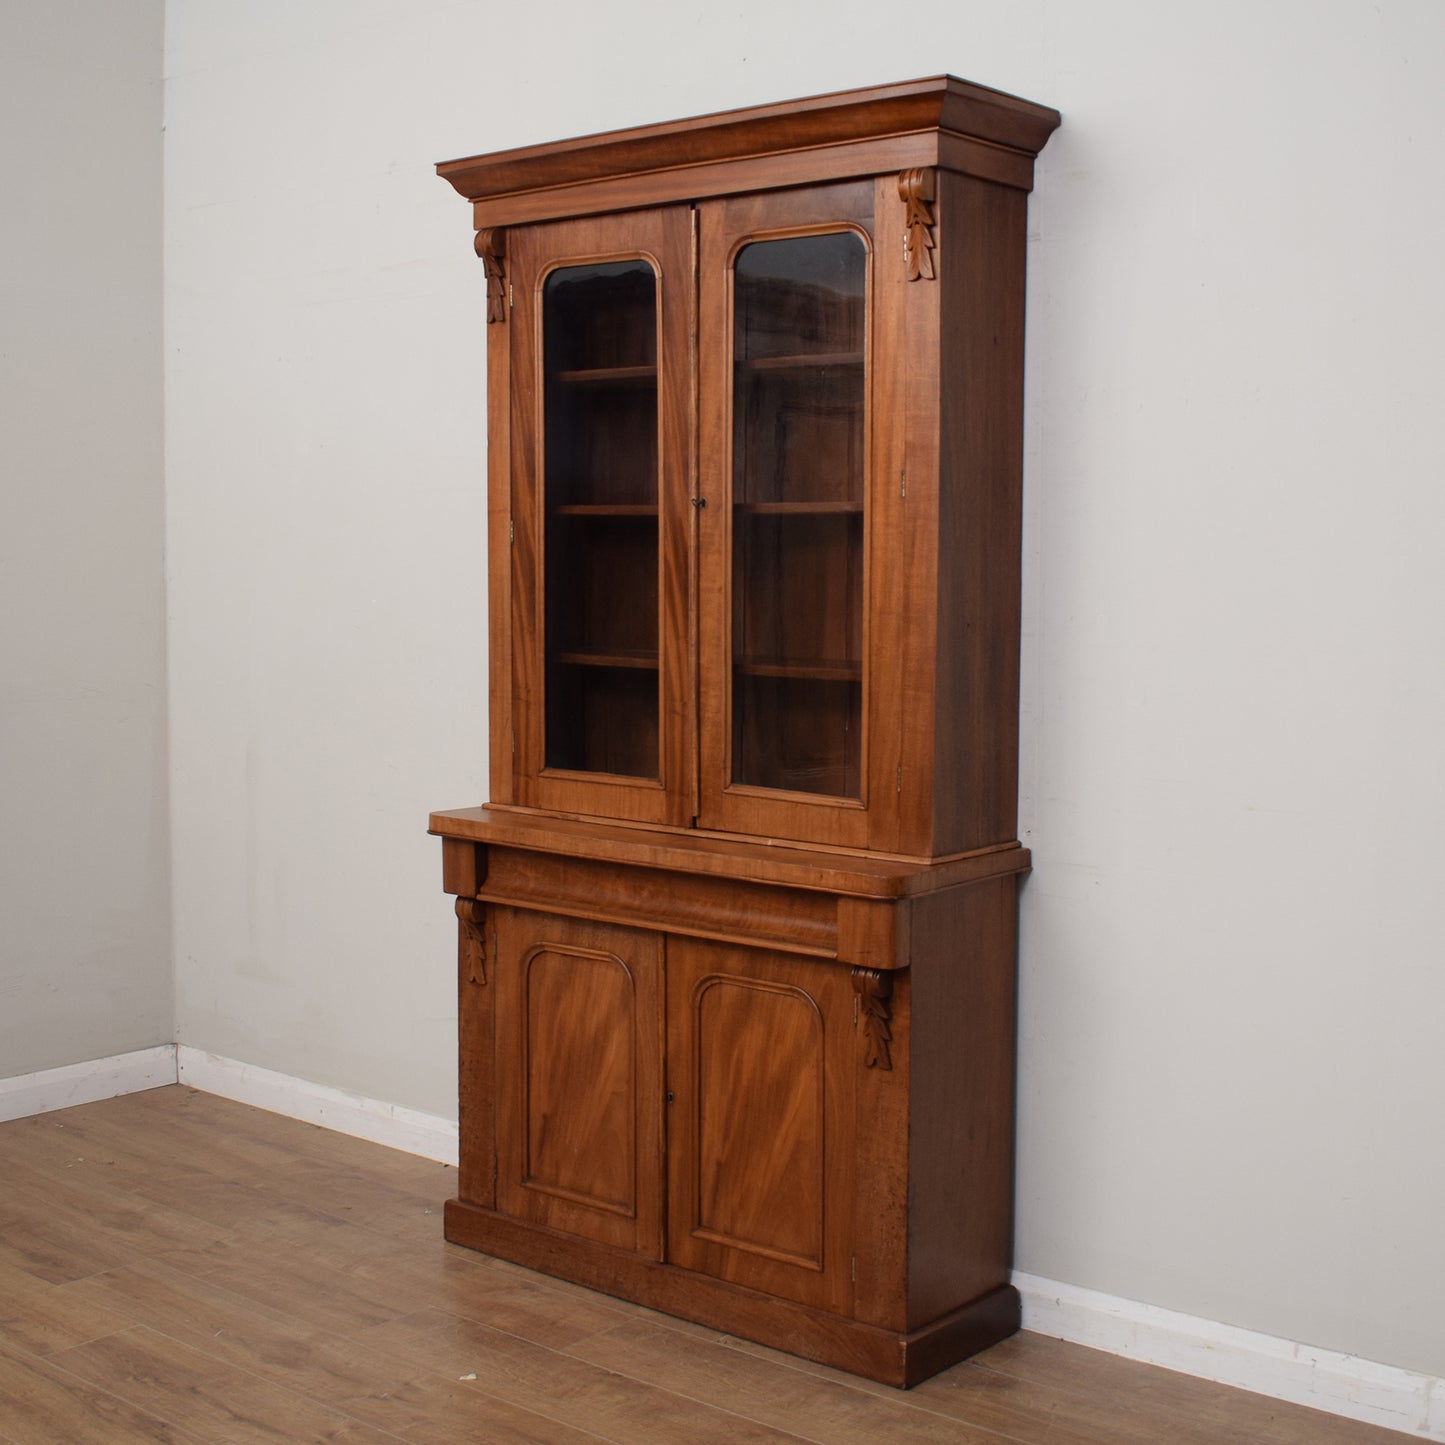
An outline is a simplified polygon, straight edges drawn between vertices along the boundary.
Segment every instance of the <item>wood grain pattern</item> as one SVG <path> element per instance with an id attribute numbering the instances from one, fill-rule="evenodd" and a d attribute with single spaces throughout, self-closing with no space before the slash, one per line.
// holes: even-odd
<path id="1" fill-rule="evenodd" d="M 777 1356 L 717 1349 L 711 1340 L 671 1332 L 650 1320 L 625 1321 L 576 1345 L 571 1352 L 591 1362 L 746 1415 L 805 1439 L 819 1438 L 840 1445 L 999 1445 L 999 1436 L 941 1415 L 917 1410 L 901 1416 L 888 1399 L 863 1393 L 835 1373 L 803 1374 Z"/>
<path id="2" fill-rule="evenodd" d="M 399 1440 L 424 1445 L 476 1440 L 554 1445 L 586 1440 L 779 1439 L 826 1442 L 1025 1442 L 1052 1445 L 1209 1445 L 1222 1440 L 1368 1445 L 1409 1438 L 1025 1333 L 916 1387 L 909 1395 L 442 1243 L 437 1202 L 453 1189 L 454 1170 L 175 1086 L 0 1125 L 0 1212 L 11 1209 L 16 1168 L 26 1170 L 19 1200 L 26 1211 L 40 1179 L 66 1186 L 100 1213 L 137 1214 L 162 1201 L 226 1244 L 182 1250 L 131 1232 L 131 1263 L 57 1285 L 14 1265 L 0 1270 L 0 1440 L 9 1445 L 193 1445 L 212 1440 Z M 57 1238 L 87 1230 L 80 1210 L 57 1221 Z M 335 1306 L 319 1313 L 315 1296 L 335 1295 Z"/>
<path id="3" fill-rule="evenodd" d="M 669 1262 L 739 1285 L 842 1313 L 851 1294 L 851 1213 L 839 1205 L 849 1192 L 854 1121 L 851 989 L 844 969 L 785 955 L 669 938 L 667 1046 L 671 1099 L 668 1112 Z"/>
<path id="4" fill-rule="evenodd" d="M 1007 1282 L 1011 1256 L 1016 1011 L 1016 880 L 1007 878 L 949 891 L 913 903 L 912 935 L 917 965 L 910 972 L 910 1123 L 908 1141 L 908 1328 L 913 1329 Z"/>
<path id="5" fill-rule="evenodd" d="M 660 1251 L 662 1083 L 658 1033 L 661 944 L 656 934 L 496 907 L 493 919 L 497 940 L 497 1087 L 498 1207 L 516 1218 L 654 1256 Z"/>
<path id="6" fill-rule="evenodd" d="M 952 343 L 941 352 L 938 425 L 937 598 L 938 634 L 934 713 L 936 773 L 931 844 L 939 852 L 965 849 L 1016 834 L 1023 431 L 1023 370 L 1026 198 L 1012 190 L 941 172 L 938 201 L 941 281 L 930 290 L 938 294 L 938 328 Z"/>
<path id="7" fill-rule="evenodd" d="M 603 1438 L 673 1445 L 677 1442 L 781 1442 L 790 1437 L 759 1423 L 664 1390 L 650 1389 L 627 1377 L 489 1328 L 477 1322 L 438 1311 L 425 1311 L 392 1322 L 369 1333 L 366 1342 L 419 1365 L 434 1364 L 449 1374 L 474 1373 L 500 1398 L 520 1407 L 545 1397 L 550 1417 L 569 1427 L 593 1431 Z"/>
<path id="8" fill-rule="evenodd" d="M 496 1199 L 496 988 L 479 986 L 473 971 L 476 952 L 496 954 L 495 931 L 483 905 L 470 896 L 457 898 L 459 915 L 465 906 L 465 917 L 459 923 L 459 952 L 457 970 L 458 1027 L 459 1149 L 458 1189 L 461 1197 L 490 1208 Z M 465 881 L 479 887 L 475 869 Z"/>
<path id="9" fill-rule="evenodd" d="M 487 325 L 486 473 L 487 479 L 487 612 L 486 637 L 489 689 L 489 783 L 492 799 L 505 805 L 517 801 L 514 753 L 518 720 L 517 688 L 523 679 L 512 656 L 518 622 L 514 617 L 514 518 L 513 445 L 514 404 L 511 367 L 512 326 Z M 475 648 L 480 644 L 481 618 L 465 611 L 473 625 L 462 629 L 463 647 Z"/>
<path id="10" fill-rule="evenodd" d="M 130 1322 L 123 1314 L 113 1313 L 78 1299 L 24 1269 L 11 1264 L 0 1265 L 0 1300 L 5 1301 L 0 1322 L 0 1347 L 11 1346 L 33 1355 L 47 1355 L 129 1327 Z"/>
<path id="11" fill-rule="evenodd" d="M 839 910 L 833 899 L 815 890 L 771 887 L 739 880 L 693 879 L 686 889 L 678 889 L 676 875 L 665 870 L 616 865 L 597 860 L 552 856 L 530 850 L 493 848 L 489 875 L 477 894 L 488 901 L 597 921 L 665 928 L 674 933 L 775 946 L 824 957 L 836 956 L 841 945 Z"/>
<path id="12" fill-rule="evenodd" d="M 202 1437 L 185 1432 L 172 1422 L 133 1405 L 113 1393 L 93 1385 L 55 1363 L 0 1344 L 0 1439 L 18 1445 L 144 1445 L 198 1445 Z"/>
<path id="13" fill-rule="evenodd" d="M 916 896 L 984 878 L 1025 872 L 1030 866 L 1030 852 L 1012 841 L 932 862 L 845 850 L 825 851 L 792 843 L 710 835 L 697 830 L 642 829 L 492 806 L 437 811 L 430 816 L 430 832 L 444 838 L 512 847 L 532 852 L 668 870 L 689 876 L 718 877 L 824 891 L 866 899 L 892 899 Z"/>
<path id="14" fill-rule="evenodd" d="M 799 173 L 799 156 L 784 152 L 736 160 L 722 160 L 587 182 L 578 187 L 533 190 L 474 201 L 472 211 L 473 226 L 512 225 L 671 203 L 683 198 L 698 201 L 747 192 L 783 188 L 796 183 Z M 806 152 L 806 170 L 809 181 L 847 181 L 889 173 L 896 207 L 896 174 L 908 167 L 940 165 L 1027 192 L 1033 185 L 1033 158 L 1026 153 L 994 146 L 973 137 L 946 131 L 915 131 L 873 139 L 826 145 Z"/>
<path id="15" fill-rule="evenodd" d="M 203 1438 L 289 1441 L 310 1440 L 359 1445 L 385 1445 L 390 1436 L 333 1409 L 221 1361 L 212 1355 L 140 1326 L 54 1356 L 52 1362 L 93 1386 Z"/>

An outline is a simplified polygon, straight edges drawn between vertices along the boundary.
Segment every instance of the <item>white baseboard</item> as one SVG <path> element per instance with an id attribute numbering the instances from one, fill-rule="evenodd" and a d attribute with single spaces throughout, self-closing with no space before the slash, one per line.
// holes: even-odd
<path id="1" fill-rule="evenodd" d="M 1022 1296 L 1023 1328 L 1201 1378 L 1436 1441 L 1445 1441 L 1445 1379 L 1434 1377 L 1017 1272 L 1012 1279 Z"/>
<path id="2" fill-rule="evenodd" d="M 177 1048 L 178 1082 L 200 1090 L 446 1164 L 457 1165 L 459 1147 L 456 1121 L 391 1104 L 181 1045 Z"/>
<path id="3" fill-rule="evenodd" d="M 111 1057 L 53 1068 L 0 1080 L 0 1123 L 178 1082 L 175 1045 L 164 1044 Z"/>

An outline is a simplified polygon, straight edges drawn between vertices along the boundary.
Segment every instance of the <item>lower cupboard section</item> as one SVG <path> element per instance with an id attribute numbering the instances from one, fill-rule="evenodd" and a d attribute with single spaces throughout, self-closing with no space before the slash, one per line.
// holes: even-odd
<path id="1" fill-rule="evenodd" d="M 912 949 L 908 968 L 880 971 L 757 947 L 461 899 L 462 1137 L 460 1196 L 446 1208 L 447 1239 L 895 1385 L 908 1385 L 1016 1330 L 1019 1302 L 1007 1282 L 1013 1050 L 1012 877 L 955 890 L 1006 926 L 1007 949 L 979 934 L 973 955 L 928 900 L 901 901 Z M 948 1020 L 915 1011 L 918 990 Z"/>

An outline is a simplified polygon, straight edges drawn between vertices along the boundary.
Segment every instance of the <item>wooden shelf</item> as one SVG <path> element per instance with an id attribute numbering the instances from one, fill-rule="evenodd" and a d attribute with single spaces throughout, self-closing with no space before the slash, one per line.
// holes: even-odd
<path id="1" fill-rule="evenodd" d="M 659 510 L 656 504 L 634 504 L 588 503 L 560 505 L 552 509 L 554 516 L 565 517 L 636 518 L 656 520 Z"/>
<path id="2" fill-rule="evenodd" d="M 659 663 L 657 653 L 620 651 L 612 652 L 594 652 L 564 651 L 556 654 L 556 661 L 564 665 L 584 667 L 645 670 L 657 671 Z"/>
<path id="3" fill-rule="evenodd" d="M 555 380 L 578 385 L 599 385 L 656 381 L 657 369 L 655 364 L 632 366 L 618 366 L 564 370 L 554 373 Z"/>
<path id="4" fill-rule="evenodd" d="M 744 502 L 734 504 L 738 514 L 749 516 L 799 516 L 862 515 L 864 504 L 860 501 L 801 501 L 797 502 Z"/>
<path id="5" fill-rule="evenodd" d="M 785 372 L 816 369 L 826 367 L 861 367 L 864 363 L 864 353 L 860 351 L 839 352 L 799 353 L 785 355 L 735 359 L 735 365 L 747 372 Z"/>
<path id="6" fill-rule="evenodd" d="M 734 668 L 737 673 L 750 677 L 771 677 L 801 680 L 851 682 L 861 682 L 862 672 L 861 663 L 844 660 L 825 660 L 809 661 L 763 658 L 735 659 Z"/>

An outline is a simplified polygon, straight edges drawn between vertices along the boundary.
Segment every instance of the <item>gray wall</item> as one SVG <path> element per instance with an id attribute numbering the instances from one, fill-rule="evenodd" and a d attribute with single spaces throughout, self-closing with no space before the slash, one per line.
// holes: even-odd
<path id="1" fill-rule="evenodd" d="M 453 924 L 424 814 L 484 797 L 483 286 L 465 204 L 429 171 L 437 158 L 946 70 L 1060 107 L 1065 122 L 1042 155 L 1031 217 L 1023 822 L 1038 865 L 1024 892 L 1018 1265 L 1030 1273 L 1424 1371 L 1445 1371 L 1437 1302 L 1445 1293 L 1445 1151 L 1435 1147 L 1445 1086 L 1442 864 L 1445 430 L 1438 425 L 1445 194 L 1439 187 L 1445 9 L 1436 3 L 1007 4 L 925 0 L 896 13 L 859 0 L 824 4 L 459 6 L 435 0 L 251 8 L 172 0 L 167 190 L 176 899 L 181 1037 L 195 1045 L 437 1113 L 452 1110 Z"/>
<path id="2" fill-rule="evenodd" d="M 0 626 L 0 1078 L 168 1042 L 173 1022 L 168 873 L 161 339 L 162 0 L 4 0 L 0 5 Z"/>

